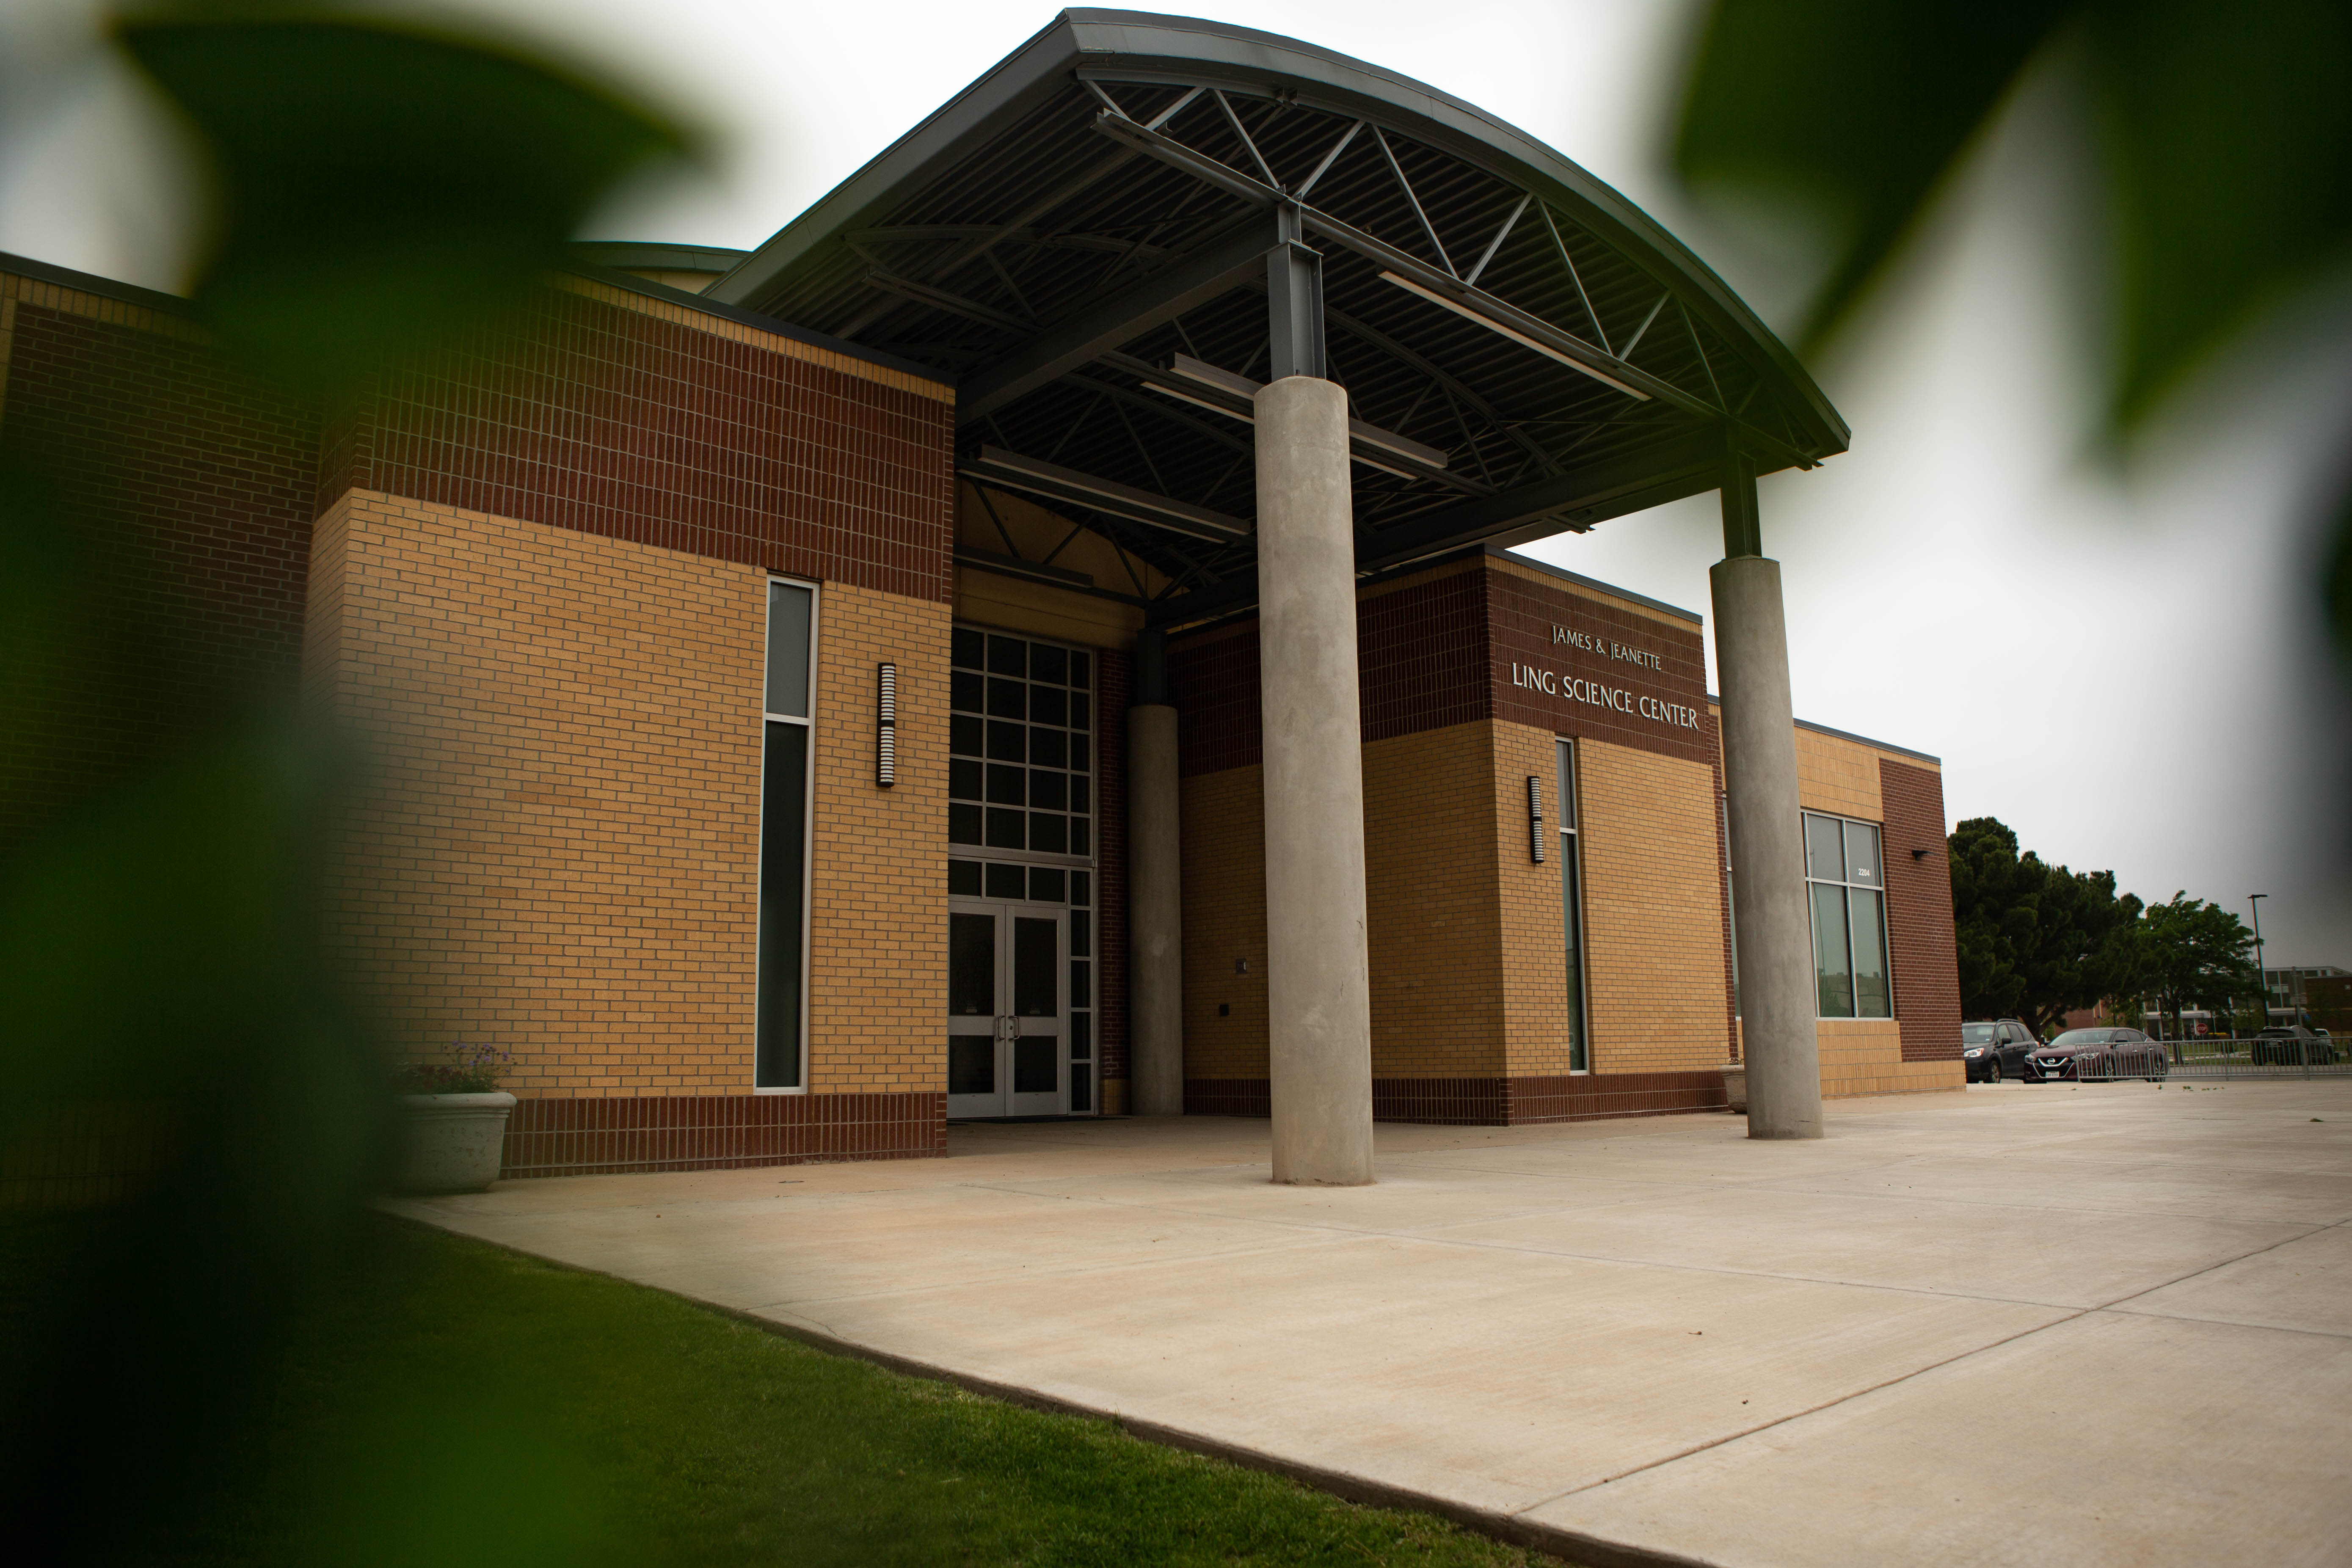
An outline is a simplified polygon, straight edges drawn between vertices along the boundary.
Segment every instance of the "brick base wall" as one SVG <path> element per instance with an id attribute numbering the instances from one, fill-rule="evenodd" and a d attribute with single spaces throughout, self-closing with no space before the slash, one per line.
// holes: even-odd
<path id="1" fill-rule="evenodd" d="M 1719 1069 L 1556 1076 L 1374 1079 L 1373 1090 L 1375 1121 L 1446 1125 L 1517 1125 L 1721 1110 L 1728 1103 Z M 1185 1114 L 1263 1118 L 1270 1116 L 1268 1082 L 1262 1079 L 1188 1079 L 1185 1083 Z"/>
<path id="2" fill-rule="evenodd" d="M 934 1092 L 787 1095 L 659 1096 L 521 1100 L 509 1120 L 499 1174 L 504 1178 L 706 1170 L 832 1161 L 939 1157 L 945 1155 L 945 1095 Z"/>

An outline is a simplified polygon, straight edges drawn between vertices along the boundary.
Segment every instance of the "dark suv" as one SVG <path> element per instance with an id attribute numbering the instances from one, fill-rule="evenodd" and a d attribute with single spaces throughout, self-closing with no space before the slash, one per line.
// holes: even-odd
<path id="1" fill-rule="evenodd" d="M 1993 1021 L 1963 1023 L 1962 1029 L 1963 1053 L 1967 1081 L 1994 1083 L 2023 1076 L 2025 1058 L 2039 1042 L 2032 1030 L 2021 1020 L 2010 1018 Z"/>
<path id="2" fill-rule="evenodd" d="M 2250 1045 L 2250 1058 L 2254 1065 L 2334 1065 L 2337 1058 L 2330 1039 L 2299 1025 L 2263 1028 Z"/>

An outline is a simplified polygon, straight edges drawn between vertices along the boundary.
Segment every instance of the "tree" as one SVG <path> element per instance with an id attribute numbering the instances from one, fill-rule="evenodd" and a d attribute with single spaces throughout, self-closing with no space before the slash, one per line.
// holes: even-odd
<path id="1" fill-rule="evenodd" d="M 2062 1025 L 2066 1015 L 2129 991 L 2140 967 L 2140 900 L 2131 894 L 2117 895 L 2112 870 L 2074 873 L 2063 865 L 2047 868 L 2036 904 L 2033 942 L 2024 956 L 2025 992 L 2019 1015 L 2043 1035 Z"/>
<path id="2" fill-rule="evenodd" d="M 2044 1035 L 2062 1023 L 2067 1013 L 2136 989 L 2140 963 L 2140 900 L 2118 894 L 2112 871 L 2075 873 L 2063 865 L 2049 866 L 2031 850 L 2020 855 L 2015 833 L 1994 817 L 1963 821 L 1948 840 L 1963 1013 L 1971 1018 L 2018 1016 Z"/>
<path id="3" fill-rule="evenodd" d="M 2182 1009 L 2227 1005 L 2234 995 L 2260 990 L 2260 978 L 2253 966 L 2252 933 L 2235 914 L 2211 902 L 2188 899 L 2183 889 L 2168 900 L 2147 908 L 2144 920 L 2143 960 L 2145 981 L 2179 1035 Z"/>
<path id="4" fill-rule="evenodd" d="M 2021 966 L 2020 948 L 2030 943 L 2042 875 L 2038 860 L 2029 868 L 2020 861 L 2015 833 L 1993 817 L 1979 817 L 1962 822 L 1948 840 L 1962 1014 L 1968 1018 L 1993 1018 L 2017 1015 L 2028 984 Z"/>

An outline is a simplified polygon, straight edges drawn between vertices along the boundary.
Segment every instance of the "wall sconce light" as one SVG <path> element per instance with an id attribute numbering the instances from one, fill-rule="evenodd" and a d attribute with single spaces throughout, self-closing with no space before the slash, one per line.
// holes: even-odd
<path id="1" fill-rule="evenodd" d="M 877 666 L 877 700 L 878 715 L 876 783 L 880 787 L 891 787 L 895 783 L 896 750 L 896 695 L 897 668 L 895 663 L 884 662 Z"/>
<path id="2" fill-rule="evenodd" d="M 1931 851 L 1927 848 L 1913 848 L 1910 853 L 1912 858 L 1915 861 L 1923 860 Z"/>
<path id="3" fill-rule="evenodd" d="M 1529 843 L 1531 861 L 1541 865 L 1546 859 L 1546 838 L 1542 801 L 1542 787 L 1540 775 L 1528 775 L 1527 785 L 1530 838 Z"/>

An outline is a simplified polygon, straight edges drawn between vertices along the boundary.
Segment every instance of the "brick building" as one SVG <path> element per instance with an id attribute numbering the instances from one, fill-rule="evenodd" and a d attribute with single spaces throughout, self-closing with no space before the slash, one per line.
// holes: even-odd
<path id="1" fill-rule="evenodd" d="M 403 1049 L 486 1037 L 515 1057 L 506 1170 L 515 1175 L 942 1153 L 950 1118 L 1125 1114 L 1155 1050 L 1192 1114 L 1266 1115 L 1277 1103 L 1281 928 L 1269 931 L 1267 625 L 1254 532 L 1281 501 L 1248 493 L 1255 373 L 1349 379 L 1358 732 L 1371 1110 L 1380 1119 L 1493 1123 L 1709 1109 L 1740 1051 L 1736 759 L 1705 679 L 1700 616 L 1518 557 L 1507 546 L 1723 484 L 1724 464 L 1811 463 L 1843 445 L 1833 412 L 1720 282 L 1598 182 L 1501 127 L 1393 75 L 1265 35 L 1124 14 L 1071 12 L 759 252 L 597 246 L 504 332 L 431 353 L 316 405 L 241 381 L 181 301 L 17 258 L 0 258 L 0 440 L 35 452 L 146 550 L 152 591 L 196 605 L 205 662 L 299 700 L 356 737 L 369 763 L 341 825 L 327 915 L 332 945 Z M 1959 1089 L 1962 1079 L 1940 781 L 1934 758 L 1804 724 L 1794 730 L 1822 1093 Z M 1444 310 L 1298 245 L 1335 346 L 1328 364 L 1265 358 L 1276 268 L 1220 217 L 1199 246 L 1139 213 L 1202 183 L 1182 142 L 1105 160 L 1099 99 L 1130 141 L 1191 134 L 1222 166 L 1331 172 L 1306 222 L 1379 257 L 1419 178 L 1426 230 L 1490 233 L 1511 204 L 1439 179 L 1444 158 L 1530 187 Z M 1530 431 L 1629 395 L 1659 410 L 1590 468 Z M 1576 314 L 1541 282 L 1557 246 L 1604 353 L 1506 310 Z M 90 747 L 131 750 L 171 707 L 163 691 Z M 1152 751 L 1129 717 L 1173 710 L 1173 755 Z M 1713 422 L 1675 413 L 1701 380 L 1719 393 Z M 1636 355 L 1669 297 L 1676 335 Z M 1222 145 L 1213 100 L 1256 135 Z M 1181 924 L 1129 929 L 1157 897 Z"/>

